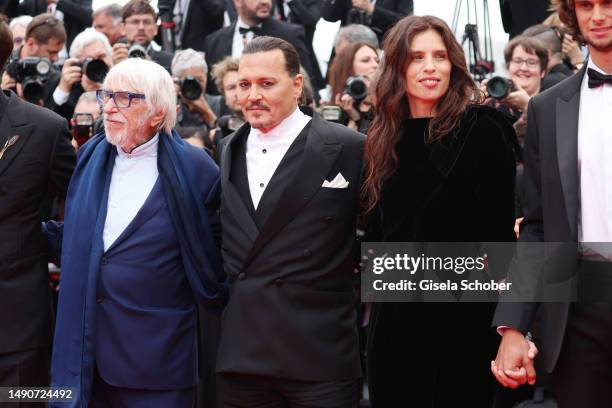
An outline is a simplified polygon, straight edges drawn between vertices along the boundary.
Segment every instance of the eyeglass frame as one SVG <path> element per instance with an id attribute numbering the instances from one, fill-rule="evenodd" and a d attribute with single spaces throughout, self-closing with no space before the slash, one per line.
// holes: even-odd
<path id="1" fill-rule="evenodd" d="M 147 19 L 135 19 L 137 20 L 131 19 L 133 20 L 128 21 L 133 15 L 124 20 L 124 24 L 138 27 L 142 24 L 145 27 L 155 26 L 156 22 L 155 18 L 151 19 L 153 20 L 151 21 Z"/>
<path id="2" fill-rule="evenodd" d="M 528 68 L 534 68 L 540 66 L 541 64 L 540 60 L 536 58 L 530 59 L 524 59 L 519 57 L 515 57 L 510 60 L 510 63 L 515 65 L 519 67 L 523 66 L 523 64 L 526 64 Z"/>
<path id="3" fill-rule="evenodd" d="M 96 100 L 101 109 L 104 109 L 104 105 L 108 100 L 105 102 L 102 97 L 103 93 L 109 94 L 109 100 L 112 99 L 114 104 L 116 108 L 121 109 L 130 108 L 132 103 L 132 99 L 144 99 L 147 97 L 143 94 L 139 93 L 135 93 L 127 91 L 112 91 L 104 89 L 97 89 L 96 92 Z M 117 104 L 116 93 L 127 94 L 128 98 L 128 102 L 127 106 L 120 106 Z"/>

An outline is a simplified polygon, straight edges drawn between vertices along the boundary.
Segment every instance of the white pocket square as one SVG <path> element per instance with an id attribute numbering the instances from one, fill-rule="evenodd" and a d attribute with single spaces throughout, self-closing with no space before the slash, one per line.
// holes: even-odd
<path id="1" fill-rule="evenodd" d="M 336 177 L 330 182 L 331 181 L 324 180 L 323 184 L 322 185 L 323 188 L 338 188 L 343 189 L 348 188 L 349 182 L 345 180 L 341 173 L 338 173 Z"/>

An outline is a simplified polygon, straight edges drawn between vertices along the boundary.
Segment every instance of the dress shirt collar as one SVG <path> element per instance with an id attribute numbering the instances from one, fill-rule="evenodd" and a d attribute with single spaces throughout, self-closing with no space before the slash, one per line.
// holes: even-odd
<path id="1" fill-rule="evenodd" d="M 134 158 L 155 157 L 157 154 L 158 143 L 159 137 L 156 133 L 150 140 L 139 146 L 133 149 L 131 153 L 127 153 L 123 151 L 121 147 L 117 146 L 118 157 L 122 158 Z"/>
<path id="2" fill-rule="evenodd" d="M 278 139 L 286 135 L 291 135 L 293 129 L 296 129 L 304 119 L 309 120 L 309 117 L 300 111 L 300 109 L 296 107 L 293 113 L 284 119 L 275 127 L 265 133 L 258 129 L 251 128 L 250 136 L 262 142 L 270 142 Z"/>
<path id="3" fill-rule="evenodd" d="M 239 28 L 251 28 L 251 26 L 247 25 L 244 21 L 243 22 L 239 16 L 237 19 L 236 29 L 235 27 L 235 32 L 239 32 Z M 255 27 L 262 28 L 263 23 L 260 23 L 255 26 Z"/>

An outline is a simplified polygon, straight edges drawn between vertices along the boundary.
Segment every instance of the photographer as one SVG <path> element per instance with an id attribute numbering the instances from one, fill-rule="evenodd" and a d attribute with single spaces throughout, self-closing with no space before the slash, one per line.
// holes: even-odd
<path id="1" fill-rule="evenodd" d="M 335 57 L 329 72 L 329 77 L 332 90 L 333 102 L 343 110 L 339 122 L 345 124 L 350 128 L 365 133 L 372 116 L 372 104 L 368 95 L 369 83 L 377 71 L 379 64 L 378 51 L 369 44 L 358 42 L 347 46 Z"/>
<path id="2" fill-rule="evenodd" d="M 120 40 L 112 46 L 112 58 L 114 65 L 130 57 L 137 57 L 149 59 L 164 67 L 170 73 L 173 56 L 172 53 L 162 50 L 160 45 L 153 41 L 158 32 L 157 19 L 157 14 L 147 0 L 132 0 L 123 6 L 123 21 L 127 43 Z"/>
<path id="3" fill-rule="evenodd" d="M 92 91 L 83 93 L 79 98 L 74 110 L 74 114 L 70 122 L 72 133 L 72 146 L 77 150 L 94 135 L 102 131 L 101 110 L 96 98 L 96 93 Z"/>
<path id="4" fill-rule="evenodd" d="M 218 117 L 218 129 L 217 134 L 219 139 L 229 135 L 240 127 L 244 122 L 242 111 L 238 99 L 238 60 L 231 57 L 226 57 L 212 67 L 211 74 L 215 84 L 224 98 L 225 105 L 223 108 L 223 116 Z"/>
<path id="5" fill-rule="evenodd" d="M 54 111 L 67 119 L 71 119 L 77 102 L 82 93 L 100 89 L 105 76 L 112 65 L 111 52 L 111 46 L 106 36 L 92 28 L 88 28 L 75 37 L 69 52 L 70 58 L 65 62 L 61 72 L 61 78 L 53 94 L 53 103 L 51 107 Z"/>
<path id="6" fill-rule="evenodd" d="M 496 77 L 483 81 L 481 88 L 488 96 L 486 103 L 512 116 L 513 122 L 517 121 L 526 110 L 530 99 L 539 93 L 542 79 L 545 75 L 548 64 L 548 52 L 544 45 L 536 38 L 521 36 L 517 36 L 508 43 L 503 51 L 510 80 L 500 77 Z"/>
<path id="7" fill-rule="evenodd" d="M 42 14 L 33 18 L 26 28 L 25 40 L 22 47 L 13 51 L 11 59 L 2 76 L 2 81 L 0 87 L 4 90 L 13 90 L 22 98 L 39 105 L 49 107 L 52 102 L 52 94 L 60 75 L 53 63 L 58 60 L 58 55 L 66 41 L 66 33 L 62 22 L 49 14 Z"/>
<path id="8" fill-rule="evenodd" d="M 221 109 L 223 105 L 222 96 L 218 95 L 208 95 L 204 93 L 207 81 L 207 65 L 202 54 L 192 49 L 177 51 L 172 62 L 172 72 L 179 101 L 180 108 L 177 117 L 177 123 L 182 127 L 198 127 L 204 130 L 210 137 L 211 141 L 215 131 L 217 118 L 221 113 Z M 212 148 L 212 141 L 205 146 Z"/>

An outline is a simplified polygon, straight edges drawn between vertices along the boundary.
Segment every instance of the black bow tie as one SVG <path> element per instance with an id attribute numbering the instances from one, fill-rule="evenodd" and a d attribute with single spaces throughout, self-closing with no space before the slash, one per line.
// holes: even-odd
<path id="1" fill-rule="evenodd" d="M 241 35 L 245 35 L 246 33 L 251 32 L 256 36 L 258 36 L 262 35 L 262 30 L 260 27 L 254 26 L 256 27 L 239 27 L 239 32 Z"/>
<path id="2" fill-rule="evenodd" d="M 612 75 L 607 75 L 593 69 L 589 68 L 587 71 L 589 79 L 588 80 L 588 88 L 595 88 L 603 85 L 606 83 L 612 84 Z"/>

